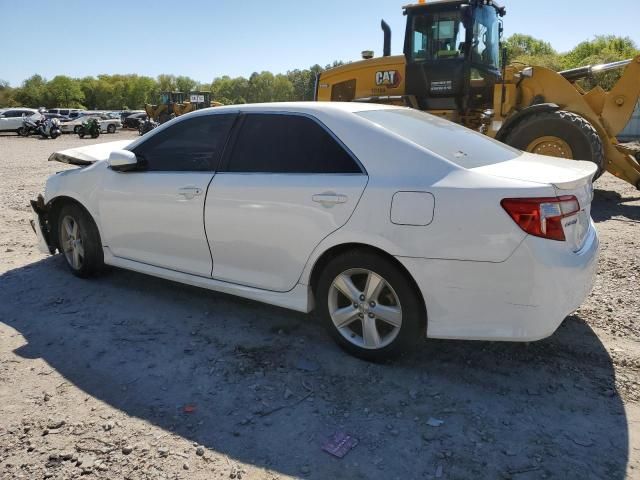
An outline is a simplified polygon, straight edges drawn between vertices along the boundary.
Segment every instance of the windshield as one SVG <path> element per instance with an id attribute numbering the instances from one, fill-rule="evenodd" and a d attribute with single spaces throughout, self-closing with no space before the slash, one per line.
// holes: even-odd
<path id="1" fill-rule="evenodd" d="M 473 37 L 471 51 L 471 62 L 480 64 L 499 69 L 500 32 L 498 14 L 495 8 L 486 6 L 476 8 L 474 15 Z"/>
<path id="2" fill-rule="evenodd" d="M 465 58 L 468 48 L 470 52 L 470 59 L 472 63 L 481 64 L 494 69 L 499 69 L 500 29 L 498 13 L 493 6 L 478 6 L 473 11 L 473 22 L 464 22 L 461 10 L 439 12 L 435 11 L 421 14 L 416 14 L 411 17 L 411 60 L 416 61 L 427 61 L 454 58 Z M 472 28 L 471 37 L 471 45 L 467 47 L 467 30 L 466 26 Z"/>
<path id="3" fill-rule="evenodd" d="M 464 58 L 464 47 L 466 36 L 466 31 L 459 11 L 451 12 L 435 13 L 427 15 L 417 15 L 413 17 L 412 56 L 413 60 L 434 60 L 444 58 Z"/>
<path id="4" fill-rule="evenodd" d="M 378 125 L 464 168 L 470 169 L 503 162 L 519 157 L 522 152 L 474 131 L 440 118 L 417 110 L 407 108 L 405 109 L 394 109 L 367 111 L 358 112 L 357 115 Z"/>

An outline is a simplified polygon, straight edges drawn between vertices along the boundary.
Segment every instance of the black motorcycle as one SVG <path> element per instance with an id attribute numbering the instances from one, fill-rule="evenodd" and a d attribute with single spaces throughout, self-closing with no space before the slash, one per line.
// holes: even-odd
<path id="1" fill-rule="evenodd" d="M 141 136 L 151 131 L 156 128 L 160 125 L 159 123 L 152 120 L 152 119 L 148 118 L 147 120 L 141 123 L 140 124 L 138 128 L 139 133 Z"/>
<path id="2" fill-rule="evenodd" d="M 77 130 L 78 135 L 82 140 L 85 136 L 89 136 L 94 139 L 99 137 L 101 132 L 100 131 L 100 125 L 97 119 L 89 119 L 83 123 Z"/>

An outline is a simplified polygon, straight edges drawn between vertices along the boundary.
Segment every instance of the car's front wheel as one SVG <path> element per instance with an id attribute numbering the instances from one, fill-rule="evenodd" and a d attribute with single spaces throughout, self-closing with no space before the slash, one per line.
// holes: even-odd
<path id="1" fill-rule="evenodd" d="M 107 128 L 107 133 L 112 134 L 114 134 L 116 131 L 116 126 L 112 124 L 109 124 Z"/>
<path id="2" fill-rule="evenodd" d="M 58 243 L 60 252 L 64 255 L 67 265 L 76 276 L 86 278 L 97 273 L 104 267 L 104 256 L 99 233 L 93 220 L 88 213 L 79 206 L 74 204 L 63 206 L 58 217 Z"/>
<path id="3" fill-rule="evenodd" d="M 372 361 L 380 361 L 394 358 L 411 350 L 422 336 L 426 323 L 426 310 L 417 289 L 406 273 L 391 260 L 372 252 L 355 250 L 337 256 L 326 265 L 318 280 L 316 295 L 319 313 L 331 335 L 344 350 L 360 358 Z"/>

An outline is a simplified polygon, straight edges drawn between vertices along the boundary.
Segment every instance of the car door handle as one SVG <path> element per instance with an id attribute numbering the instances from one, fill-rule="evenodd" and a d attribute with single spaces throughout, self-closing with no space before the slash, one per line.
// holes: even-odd
<path id="1" fill-rule="evenodd" d="M 191 200 L 198 196 L 202 195 L 203 191 L 202 189 L 195 187 L 183 187 L 185 188 L 180 188 L 178 191 L 179 196 L 181 196 L 188 200 Z"/>
<path id="2" fill-rule="evenodd" d="M 346 195 L 337 194 L 330 192 L 326 192 L 328 193 L 317 194 L 312 197 L 312 200 L 317 203 L 320 203 L 323 207 L 329 208 L 336 205 L 341 204 L 347 203 L 348 199 Z"/>

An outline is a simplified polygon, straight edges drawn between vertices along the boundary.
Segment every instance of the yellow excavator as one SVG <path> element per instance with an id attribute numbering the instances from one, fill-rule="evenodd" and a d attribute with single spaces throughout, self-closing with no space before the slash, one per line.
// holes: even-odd
<path id="1" fill-rule="evenodd" d="M 221 103 L 211 101 L 211 92 L 192 92 L 188 95 L 183 92 L 160 92 L 160 102 L 156 105 L 145 104 L 145 110 L 148 116 L 153 120 L 162 124 L 174 118 L 199 109 L 213 107 L 222 105 Z"/>
<path id="2" fill-rule="evenodd" d="M 616 138 L 629 122 L 640 97 L 640 56 L 630 60 L 557 72 L 544 67 L 519 64 L 506 65 L 506 51 L 502 46 L 504 7 L 491 0 L 421 0 L 417 3 L 403 7 L 407 20 L 403 55 L 391 56 L 391 30 L 383 20 L 384 50 L 382 57 L 374 58 L 372 51 L 363 51 L 363 60 L 327 70 L 317 78 L 316 101 L 356 101 L 402 105 L 422 110 L 464 125 L 524 151 L 570 159 L 590 160 L 599 166 L 598 177 L 606 170 L 640 189 L 640 151 L 632 146 L 620 144 Z M 609 92 L 599 87 L 586 92 L 577 82 L 597 73 L 624 68 L 621 78 Z"/>

